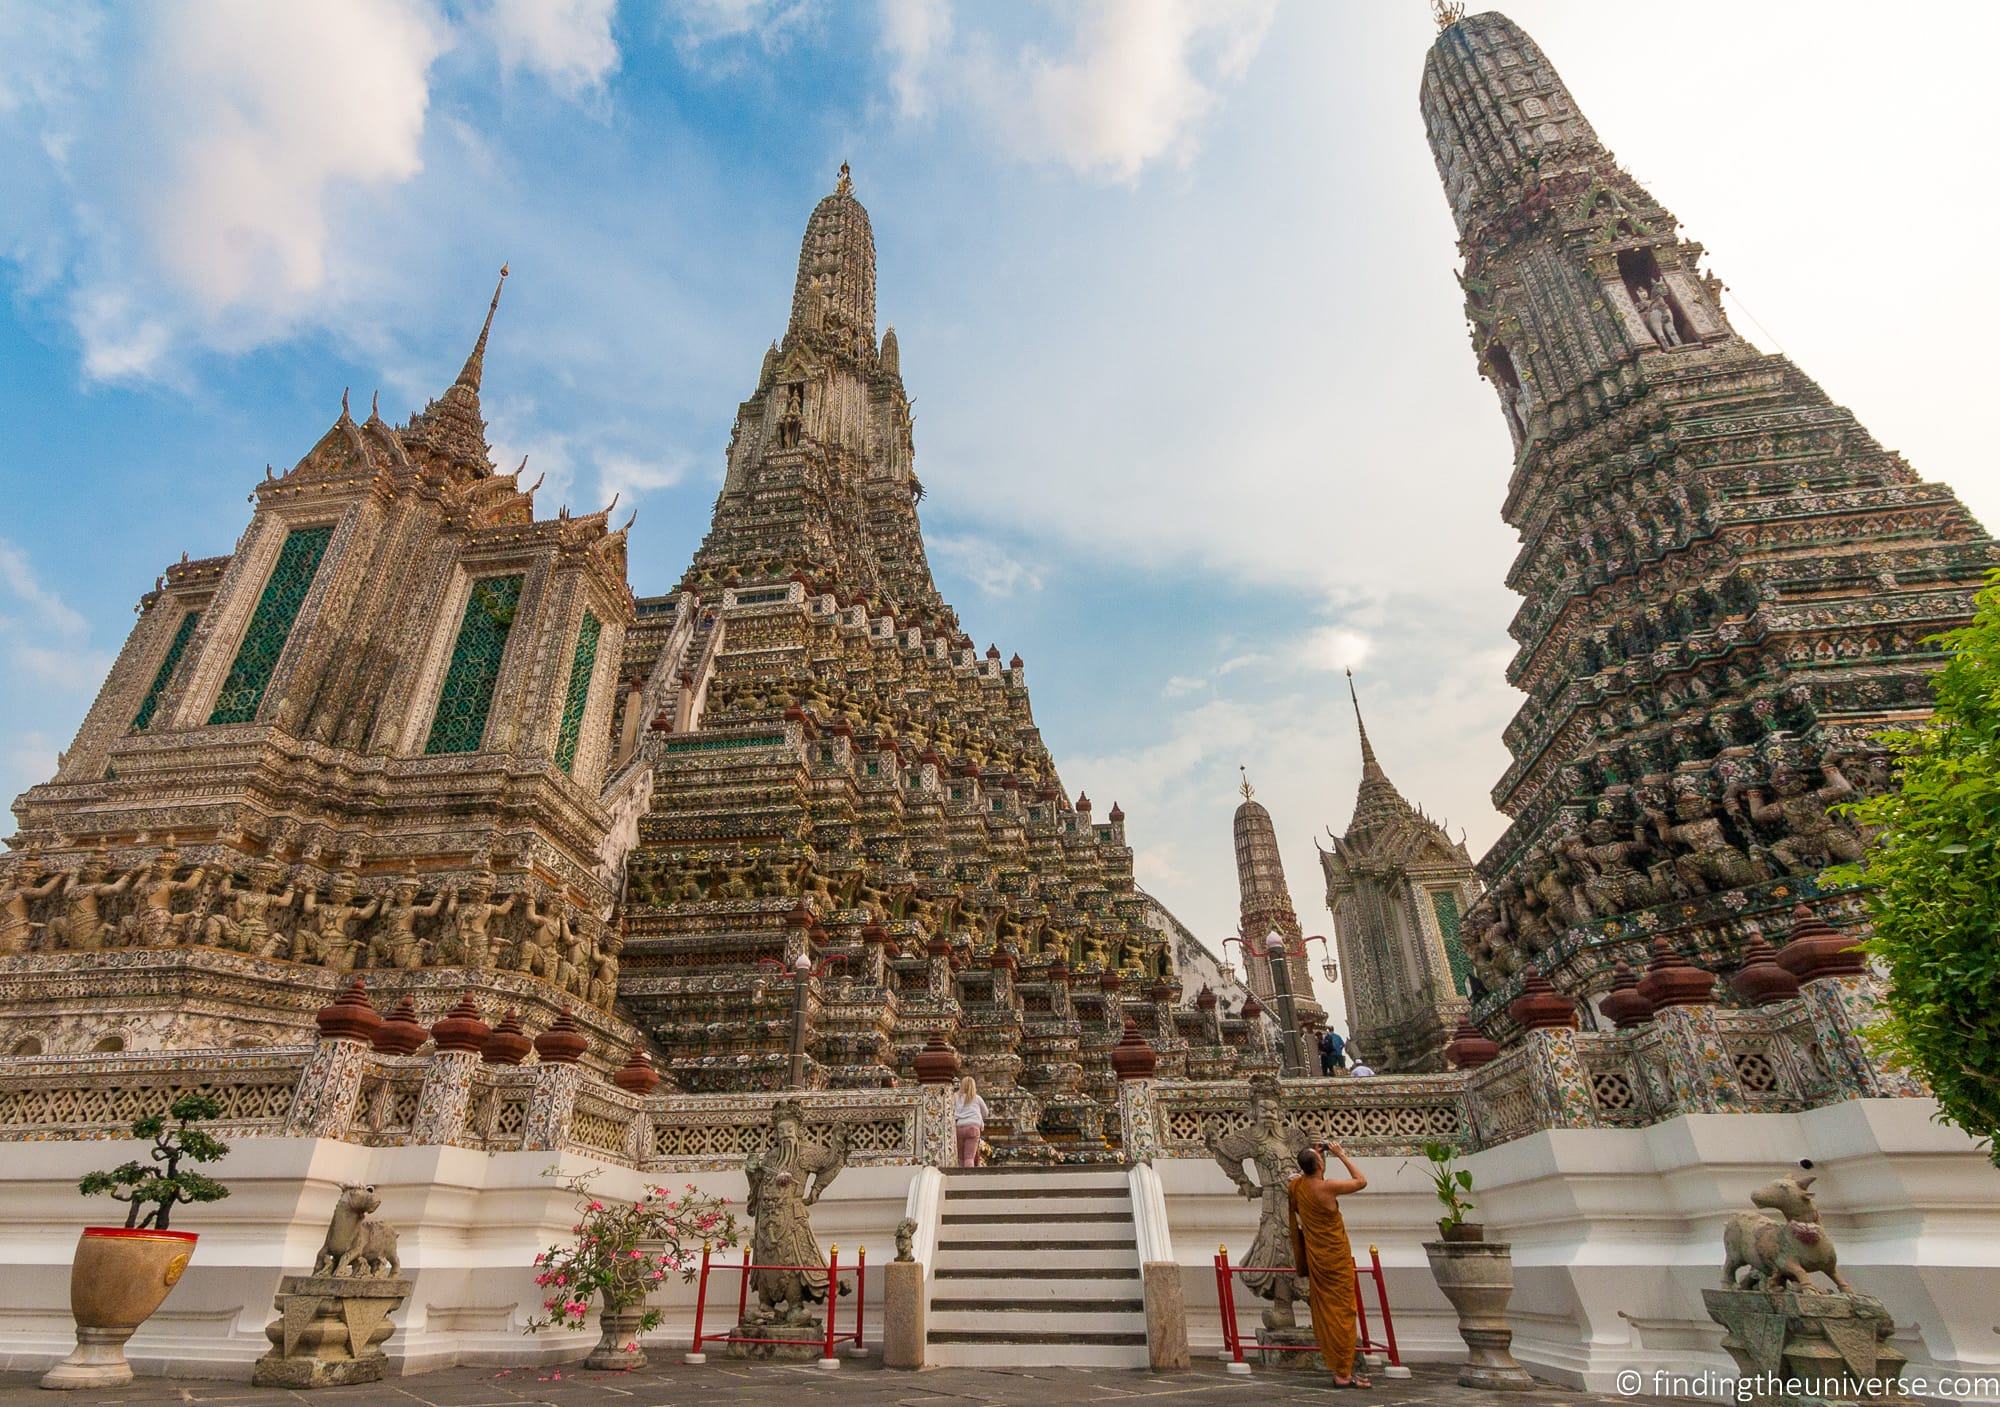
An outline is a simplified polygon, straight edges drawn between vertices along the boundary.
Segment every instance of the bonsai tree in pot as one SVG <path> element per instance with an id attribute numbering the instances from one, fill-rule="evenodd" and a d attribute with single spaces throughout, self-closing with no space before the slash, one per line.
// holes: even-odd
<path id="1" fill-rule="evenodd" d="M 221 1104 L 208 1095 L 184 1094 L 165 1110 L 133 1121 L 132 1137 L 153 1142 L 149 1163 L 133 1159 L 113 1169 L 88 1173 L 78 1183 L 83 1195 L 108 1195 L 129 1205 L 123 1227 L 84 1227 L 73 1260 L 70 1301 L 77 1326 L 77 1349 L 41 1379 L 44 1388 L 117 1387 L 134 1378 L 122 1346 L 163 1301 L 186 1269 L 197 1240 L 196 1233 L 172 1230 L 168 1225 L 175 1205 L 213 1202 L 229 1196 L 229 1189 L 215 1179 L 182 1165 L 214 1162 L 228 1153 L 228 1145 L 197 1125 L 221 1115 Z"/>
<path id="2" fill-rule="evenodd" d="M 1423 1243 L 1436 1281 L 1457 1312 L 1459 1331 L 1470 1355 L 1457 1380 L 1463 1386 L 1499 1390 L 1528 1389 L 1534 1382 L 1510 1355 L 1511 1328 L 1505 1312 L 1512 1289 L 1511 1244 L 1485 1241 L 1483 1225 L 1465 1220 L 1475 1206 L 1468 1196 L 1474 1183 L 1470 1171 L 1457 1165 L 1459 1148 L 1449 1143 L 1427 1142 L 1423 1148 L 1434 1189 L 1445 1214 L 1438 1221 L 1440 1240 Z"/>
<path id="3" fill-rule="evenodd" d="M 626 1370 L 645 1366 L 647 1358 L 637 1339 L 659 1325 L 664 1311 L 646 1303 L 648 1295 L 672 1274 L 689 1283 L 700 1265 L 702 1248 L 734 1246 L 738 1241 L 737 1223 L 725 1200 L 697 1193 L 691 1184 L 678 1196 L 659 1186 L 647 1186 L 644 1197 L 628 1203 L 594 1194 L 591 1185 L 599 1170 L 563 1178 L 562 1186 L 576 1197 L 578 1213 L 571 1240 L 535 1255 L 535 1284 L 543 1289 L 542 1313 L 527 1319 L 527 1333 L 550 1327 L 581 1329 L 586 1325 L 593 1296 L 600 1300 L 600 1341 L 584 1361 L 589 1369 Z"/>

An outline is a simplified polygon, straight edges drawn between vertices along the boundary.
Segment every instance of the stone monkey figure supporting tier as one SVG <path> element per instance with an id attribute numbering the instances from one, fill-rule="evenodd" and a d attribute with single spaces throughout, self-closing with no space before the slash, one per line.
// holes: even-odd
<path id="1" fill-rule="evenodd" d="M 60 871 L 43 875 L 41 863 L 34 855 L 22 855 L 13 859 L 10 873 L 0 884 L 0 956 L 20 955 L 28 951 L 35 930 L 41 926 L 31 921 L 31 905 L 54 894 L 68 877 Z"/>
<path id="2" fill-rule="evenodd" d="M 138 868 L 136 908 L 125 922 L 125 940 L 138 946 L 159 947 L 171 946 L 181 939 L 186 916 L 176 914 L 173 907 L 176 895 L 197 890 L 205 883 L 205 873 L 197 866 L 185 880 L 173 879 L 181 859 L 169 836 L 168 845 L 155 857 Z"/>
<path id="3" fill-rule="evenodd" d="M 381 897 L 356 899 L 357 883 L 353 872 L 344 869 L 330 876 L 326 898 L 322 900 L 308 887 L 303 900 L 304 917 L 294 935 L 293 960 L 311 960 L 338 972 L 354 969 L 362 947 L 356 931 L 357 925 L 376 916 L 383 906 Z"/>
<path id="4" fill-rule="evenodd" d="M 802 1103 L 788 1098 L 774 1106 L 767 1144 L 747 1159 L 745 1169 L 750 1189 L 746 1209 L 754 1223 L 751 1249 L 753 1266 L 824 1266 L 825 1260 L 810 1225 L 810 1208 L 844 1167 L 847 1152 L 845 1136 L 838 1127 L 825 1143 L 814 1139 L 805 1130 Z M 825 1269 L 787 1270 L 755 1268 L 750 1274 L 759 1305 L 749 1316 L 749 1322 L 795 1326 L 810 1323 L 810 1306 L 828 1298 L 828 1277 Z"/>
<path id="5" fill-rule="evenodd" d="M 52 926 L 55 947 L 81 951 L 98 950 L 107 945 L 112 926 L 102 915 L 101 901 L 124 893 L 137 878 L 137 871 L 128 872 L 116 881 L 109 881 L 110 865 L 100 856 L 85 861 L 77 871 L 68 875 L 62 890 L 63 908 Z"/>
<path id="6" fill-rule="evenodd" d="M 1273 1268 L 1293 1265 L 1293 1254 L 1288 1219 L 1288 1185 L 1297 1168 L 1297 1154 L 1312 1143 L 1300 1126 L 1285 1119 L 1279 1100 L 1279 1082 L 1265 1074 L 1251 1079 L 1250 1125 L 1236 1132 L 1211 1136 L 1206 1143 L 1211 1154 L 1245 1198 L 1260 1200 L 1260 1219 L 1252 1247 L 1241 1263 L 1247 1272 L 1242 1278 L 1250 1291 L 1271 1302 L 1261 1316 L 1267 1330 L 1296 1329 L 1295 1303 L 1301 1288 L 1293 1272 Z M 1255 1182 L 1243 1171 L 1246 1160 L 1256 1167 L 1259 1177 Z"/>

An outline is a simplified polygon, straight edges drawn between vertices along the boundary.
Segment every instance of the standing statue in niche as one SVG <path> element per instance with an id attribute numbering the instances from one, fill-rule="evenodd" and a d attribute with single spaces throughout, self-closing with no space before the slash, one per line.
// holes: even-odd
<path id="1" fill-rule="evenodd" d="M 13 859 L 11 872 L 5 881 L 0 881 L 0 957 L 27 953 L 36 925 L 31 920 L 31 903 L 51 896 L 64 882 L 65 875 L 59 871 L 37 881 L 41 873 L 41 862 L 33 855 L 23 855 Z"/>
<path id="2" fill-rule="evenodd" d="M 1250 1125 L 1235 1132 L 1210 1136 L 1206 1147 L 1244 1197 L 1261 1201 L 1259 1225 L 1251 1248 L 1241 1263 L 1249 1272 L 1242 1277 L 1250 1291 L 1271 1302 L 1261 1316 L 1267 1330 L 1296 1329 L 1295 1303 L 1300 1291 L 1299 1279 L 1292 1271 L 1273 1268 L 1292 1266 L 1294 1253 L 1288 1223 L 1288 1186 L 1298 1169 L 1297 1154 L 1312 1141 L 1298 1125 L 1283 1118 L 1277 1079 L 1261 1074 L 1251 1079 Z M 1254 1165 L 1260 1177 L 1254 1182 L 1243 1170 L 1246 1161 Z"/>
<path id="3" fill-rule="evenodd" d="M 746 1209 L 754 1222 L 751 1251 L 754 1265 L 823 1266 L 826 1260 L 812 1232 L 809 1209 L 845 1166 L 846 1140 L 839 1126 L 825 1143 L 812 1139 L 804 1128 L 802 1103 L 788 1098 L 774 1106 L 767 1144 L 745 1161 L 749 1190 Z M 751 1323 L 795 1326 L 810 1323 L 810 1307 L 828 1298 L 828 1276 L 824 1270 L 753 1269 L 750 1276 L 760 1306 L 748 1316 Z"/>
<path id="4" fill-rule="evenodd" d="M 1635 291 L 1634 300 L 1641 318 L 1657 345 L 1662 349 L 1674 349 L 1683 345 L 1663 283 L 1656 282 L 1650 288 L 1642 286 Z"/>
<path id="5" fill-rule="evenodd" d="M 786 401 L 778 423 L 778 447 L 784 449 L 796 448 L 801 443 L 804 411 L 804 386 L 799 383 L 790 383 L 784 389 Z"/>

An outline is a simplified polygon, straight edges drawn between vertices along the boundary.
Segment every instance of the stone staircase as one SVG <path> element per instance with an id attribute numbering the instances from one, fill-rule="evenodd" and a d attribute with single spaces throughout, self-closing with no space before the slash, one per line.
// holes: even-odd
<path id="1" fill-rule="evenodd" d="M 1121 1167 L 1010 1167 L 946 1170 L 928 1322 L 929 1362 L 940 1366 L 1035 1365 L 1119 1368 L 1148 1366 L 1143 1288 L 1127 1174 Z"/>

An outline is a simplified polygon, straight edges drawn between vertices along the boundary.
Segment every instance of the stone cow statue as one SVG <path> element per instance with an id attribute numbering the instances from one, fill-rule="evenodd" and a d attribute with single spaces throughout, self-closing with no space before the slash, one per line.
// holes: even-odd
<path id="1" fill-rule="evenodd" d="M 370 1219 L 369 1214 L 378 1209 L 381 1201 L 373 1185 L 344 1184 L 314 1268 L 314 1275 L 390 1277 L 401 1272 L 397 1250 L 398 1233 L 395 1226 Z"/>
<path id="2" fill-rule="evenodd" d="M 1777 1214 L 1750 1212 L 1735 1214 L 1726 1225 L 1723 1287 L 1777 1290 L 1791 1284 L 1810 1290 L 1809 1274 L 1825 1274 L 1842 1293 L 1857 1293 L 1838 1269 L 1836 1251 L 1830 1234 L 1822 1227 L 1810 1187 L 1816 1177 L 1810 1173 L 1788 1174 L 1751 1193 L 1752 1202 Z"/>

